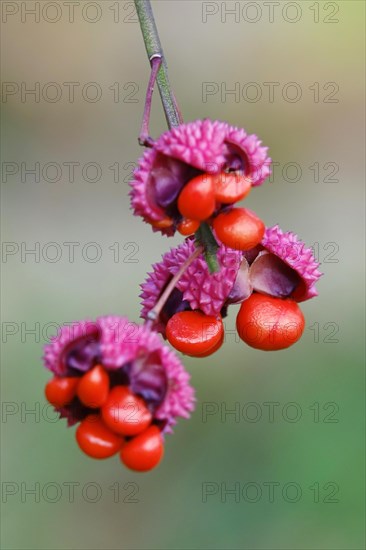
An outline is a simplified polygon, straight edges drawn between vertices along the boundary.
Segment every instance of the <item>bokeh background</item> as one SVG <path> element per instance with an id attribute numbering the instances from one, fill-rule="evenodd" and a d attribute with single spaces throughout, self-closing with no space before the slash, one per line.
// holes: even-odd
<path id="1" fill-rule="evenodd" d="M 181 238 L 163 239 L 130 213 L 128 177 L 141 151 L 137 142 L 149 67 L 132 2 L 76 2 L 73 20 L 66 2 L 2 2 L 2 202 L 3 275 L 2 282 L 2 547 L 8 549 L 364 549 L 364 296 L 363 292 L 364 28 L 364 3 L 360 1 L 273 3 L 273 17 L 264 2 L 152 1 L 168 62 L 171 80 L 186 120 L 204 117 L 226 120 L 260 136 L 276 163 L 274 177 L 250 195 L 247 203 L 270 225 L 278 222 L 284 230 L 295 230 L 316 252 L 325 274 L 318 285 L 320 297 L 303 304 L 308 326 L 300 343 L 285 352 L 265 353 L 250 349 L 234 339 L 235 307 L 226 321 L 227 342 L 216 355 L 199 361 L 183 358 L 197 390 L 197 408 L 190 421 L 181 421 L 166 443 L 166 456 L 158 470 L 141 476 L 123 469 L 117 457 L 104 462 L 93 461 L 77 450 L 73 431 L 56 419 L 44 401 L 43 388 L 49 377 L 41 363 L 42 345 L 62 322 L 108 313 L 125 314 L 137 322 L 139 315 L 139 286 L 151 264 Z M 155 137 L 166 128 L 159 97 L 155 97 L 151 132 Z M 69 242 L 77 243 L 73 263 L 69 256 Z M 39 163 L 40 178 L 25 172 Z M 24 92 L 39 85 L 39 97 Z M 70 163 L 76 163 L 74 179 L 69 176 Z M 272 99 L 269 95 L 269 82 L 276 82 Z M 39 256 L 24 253 L 39 246 Z M 40 20 L 25 11 L 36 8 Z M 236 407 L 240 418 L 225 412 Z M 204 97 L 208 82 L 212 94 Z M 237 96 L 225 93 L 236 88 Z"/>

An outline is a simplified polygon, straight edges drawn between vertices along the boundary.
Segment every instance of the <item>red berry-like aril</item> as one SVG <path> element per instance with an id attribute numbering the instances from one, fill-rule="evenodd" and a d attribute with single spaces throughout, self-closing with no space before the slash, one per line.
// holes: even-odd
<path id="1" fill-rule="evenodd" d="M 171 227 L 173 224 L 173 220 L 170 218 L 166 216 L 160 220 L 154 221 L 156 220 L 151 220 L 151 222 L 150 222 L 153 227 L 160 229 L 165 229 Z"/>
<path id="2" fill-rule="evenodd" d="M 232 204 L 246 197 L 249 193 L 251 189 L 251 180 L 237 172 L 230 172 L 228 173 L 222 172 L 213 176 L 212 177 L 216 200 L 224 204 Z"/>
<path id="3" fill-rule="evenodd" d="M 244 208 L 234 208 L 226 212 L 223 212 L 216 217 L 213 222 L 213 227 L 219 240 L 224 244 L 234 249 L 241 250 L 248 250 L 254 247 L 260 243 L 264 235 L 265 229 L 264 223 L 258 218 L 254 212 Z"/>
<path id="4" fill-rule="evenodd" d="M 212 348 L 205 352 L 201 354 L 194 356 L 197 357 L 202 358 L 207 357 L 213 354 L 220 349 L 224 342 L 224 333 L 223 331 L 221 339 L 219 340 L 217 344 L 215 344 Z"/>
<path id="5" fill-rule="evenodd" d="M 188 219 L 183 219 L 183 220 L 177 227 L 178 232 L 184 236 L 188 236 L 193 234 L 199 229 L 200 223 L 199 221 Z"/>
<path id="6" fill-rule="evenodd" d="M 202 356 L 210 351 L 219 344 L 223 336 L 224 331 L 221 317 L 208 316 L 199 311 L 183 311 L 177 313 L 170 318 L 166 327 L 166 336 L 171 345 L 176 349 L 181 352 L 191 356 Z"/>
<path id="7" fill-rule="evenodd" d="M 124 441 L 123 437 L 114 433 L 106 427 L 99 415 L 88 415 L 79 425 L 76 431 L 76 439 L 79 446 L 82 451 L 89 456 L 96 459 L 105 459 L 110 457 L 117 453 L 121 448 Z"/>
<path id="8" fill-rule="evenodd" d="M 216 205 L 214 189 L 212 178 L 206 174 L 202 174 L 189 181 L 183 188 L 178 198 L 178 208 L 183 217 L 197 221 L 203 221 L 209 218 L 213 214 Z"/>
<path id="9" fill-rule="evenodd" d="M 299 340 L 304 330 L 305 324 L 305 319 L 297 303 L 290 299 L 281 299 L 254 293 L 246 300 L 242 304 L 237 317 L 237 330 L 240 337 L 244 342 L 254 348 L 266 351 L 272 351 L 284 349 L 289 347 Z"/>
<path id="10" fill-rule="evenodd" d="M 135 395 L 125 386 L 116 386 L 110 392 L 107 400 L 101 408 L 101 412 L 103 420 L 108 427 L 113 431 L 122 435 L 129 436 L 133 436 L 138 434 L 145 430 L 150 424 L 152 420 L 152 416 L 143 399 Z"/>
<path id="11" fill-rule="evenodd" d="M 126 466 L 132 470 L 143 472 L 144 471 L 149 471 L 158 465 L 164 453 L 163 439 L 159 429 L 155 426 L 150 426 L 149 428 L 129 441 L 124 444 L 121 450 L 120 455 L 121 460 Z"/>
<path id="12" fill-rule="evenodd" d="M 78 383 L 79 385 L 80 378 L 76 377 L 55 377 L 46 384 L 45 391 L 45 395 L 47 399 L 53 406 L 58 407 L 62 407 L 66 405 L 72 401 L 76 394 Z"/>
<path id="13" fill-rule="evenodd" d="M 109 377 L 107 373 L 101 365 L 97 365 L 83 375 L 77 389 L 77 394 L 81 402 L 88 407 L 93 408 L 98 408 L 102 406 L 107 399 L 109 391 Z"/>

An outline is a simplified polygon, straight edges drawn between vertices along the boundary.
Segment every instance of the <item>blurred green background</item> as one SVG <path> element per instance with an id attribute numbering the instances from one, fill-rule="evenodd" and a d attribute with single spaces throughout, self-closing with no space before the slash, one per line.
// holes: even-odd
<path id="1" fill-rule="evenodd" d="M 152 1 L 170 71 L 170 77 L 186 120 L 204 117 L 226 120 L 260 136 L 276 163 L 273 178 L 249 196 L 248 205 L 270 225 L 278 222 L 284 230 L 294 230 L 317 253 L 325 274 L 318 286 L 320 297 L 303 304 L 308 326 L 301 341 L 287 352 L 262 353 L 234 340 L 235 307 L 226 320 L 227 342 L 216 355 L 199 361 L 183 358 L 197 390 L 197 408 L 190 421 L 180 421 L 173 436 L 167 437 L 165 460 L 155 472 L 139 476 L 122 468 L 117 457 L 104 462 L 93 461 L 80 453 L 64 421 L 57 421 L 43 399 L 43 386 L 49 377 L 40 360 L 43 342 L 64 322 L 108 313 L 125 314 L 137 322 L 139 315 L 139 286 L 151 264 L 181 238 L 163 239 L 130 213 L 127 180 L 140 151 L 137 140 L 149 67 L 132 2 L 82 1 L 74 4 L 73 22 L 67 2 L 2 2 L 2 229 L 3 249 L 2 310 L 2 547 L 8 549 L 364 549 L 364 406 L 363 181 L 364 3 L 360 1 L 273 3 L 250 2 Z M 164 116 L 156 96 L 151 126 L 154 137 L 165 129 Z M 25 172 L 39 163 L 40 178 Z M 69 259 L 70 242 L 76 243 L 74 262 Z M 24 252 L 39 247 L 39 257 Z M 270 82 L 274 83 L 274 97 L 269 97 Z M 69 177 L 70 163 L 74 163 L 74 178 Z M 236 408 L 240 417 L 224 413 Z M 203 98 L 208 83 L 213 93 Z M 25 93 L 33 87 L 39 97 Z M 38 9 L 32 17 L 25 9 Z M 237 96 L 224 93 L 235 88 Z"/>

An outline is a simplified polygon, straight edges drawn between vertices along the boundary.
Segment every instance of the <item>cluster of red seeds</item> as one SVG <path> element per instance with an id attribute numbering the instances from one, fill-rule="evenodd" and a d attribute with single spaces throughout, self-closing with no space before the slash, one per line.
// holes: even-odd
<path id="1" fill-rule="evenodd" d="M 242 303 L 236 321 L 237 331 L 241 339 L 251 347 L 266 351 L 272 351 L 284 349 L 296 343 L 302 335 L 305 325 L 305 320 L 302 312 L 297 303 L 290 299 L 284 299 L 267 296 L 258 293 L 254 293 Z M 206 357 L 216 352 L 224 342 L 224 328 L 221 316 L 209 316 L 199 311 L 184 311 L 174 314 L 169 320 L 166 327 L 166 336 L 171 345 L 180 352 L 196 357 Z"/>
<path id="2" fill-rule="evenodd" d="M 247 196 L 251 189 L 251 179 L 237 172 L 222 172 L 217 174 L 202 174 L 189 181 L 183 188 L 178 198 L 178 209 L 183 218 L 177 229 L 182 235 L 187 236 L 196 232 L 202 222 L 210 223 L 213 227 L 217 236 L 221 242 L 232 248 L 240 250 L 247 250 L 254 247 L 262 240 L 265 230 L 264 223 L 251 211 L 245 208 L 232 208 L 234 204 Z M 169 217 L 154 224 L 160 228 L 170 226 L 173 222 Z"/>
<path id="3" fill-rule="evenodd" d="M 97 459 L 105 459 L 119 453 L 121 461 L 129 468 L 136 471 L 148 471 L 157 466 L 163 455 L 163 439 L 159 428 L 152 423 L 152 415 L 142 398 L 132 393 L 126 385 L 120 385 L 110 388 L 110 379 L 107 371 L 101 365 L 97 365 L 80 377 L 55 377 L 48 382 L 45 389 L 46 398 L 54 407 L 61 408 L 67 406 L 76 398 L 88 409 L 95 409 L 92 413 L 87 415 L 79 424 L 76 431 L 76 440 L 81 450 L 90 457 Z"/>
<path id="4" fill-rule="evenodd" d="M 245 251 L 255 247 L 262 241 L 265 231 L 265 224 L 249 209 L 233 207 L 235 203 L 247 197 L 251 189 L 251 179 L 237 172 L 222 172 L 215 175 L 202 174 L 189 181 L 183 188 L 178 197 L 178 209 L 184 220 L 178 225 L 178 231 L 185 236 L 195 233 L 202 222 L 210 223 L 220 241 L 230 248 Z M 302 335 L 305 323 L 303 315 L 296 302 L 262 295 L 256 293 L 242 303 L 237 319 L 237 328 L 240 338 L 251 346 L 263 350 L 274 350 L 283 349 L 295 343 Z M 166 337 L 174 348 L 190 356 L 203 357 L 210 355 L 220 348 L 224 340 L 224 329 L 221 316 L 208 316 L 199 311 L 181 311 L 172 316 L 167 323 Z M 167 226 L 174 222 L 168 218 L 158 222 L 160 227 Z"/>

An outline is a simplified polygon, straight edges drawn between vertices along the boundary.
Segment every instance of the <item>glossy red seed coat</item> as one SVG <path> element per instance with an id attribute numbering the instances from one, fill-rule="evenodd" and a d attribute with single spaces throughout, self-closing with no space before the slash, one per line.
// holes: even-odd
<path id="1" fill-rule="evenodd" d="M 135 395 L 125 386 L 116 386 L 110 392 L 107 400 L 101 410 L 103 420 L 108 427 L 113 431 L 122 435 L 129 436 L 133 436 L 138 434 L 145 430 L 150 424 L 152 420 L 152 416 L 143 399 Z"/>
<path id="2" fill-rule="evenodd" d="M 79 384 L 80 378 L 76 377 L 55 377 L 46 384 L 45 391 L 45 395 L 47 399 L 53 406 L 58 407 L 62 407 L 70 403 L 75 396 L 78 384 Z"/>
<path id="3" fill-rule="evenodd" d="M 188 219 L 184 219 L 179 225 L 178 223 L 177 229 L 179 233 L 185 236 L 188 236 L 194 234 L 198 229 L 200 225 L 200 222 L 195 220 Z"/>
<path id="4" fill-rule="evenodd" d="M 99 415 L 89 415 L 80 423 L 76 431 L 76 439 L 79 446 L 82 451 L 89 456 L 96 459 L 105 459 L 110 457 L 117 453 L 122 447 L 124 440 L 122 436 L 116 434 L 106 427 Z"/>
<path id="5" fill-rule="evenodd" d="M 290 299 L 284 299 L 265 296 L 258 293 L 254 293 L 246 300 L 242 304 L 237 317 L 237 330 L 242 340 L 249 345 L 254 348 L 267 351 L 271 351 L 284 349 L 290 346 L 299 340 L 304 330 L 305 324 L 305 319 L 297 303 Z"/>
<path id="6" fill-rule="evenodd" d="M 218 202 L 225 204 L 232 204 L 246 197 L 249 193 L 251 189 L 251 180 L 248 178 L 238 173 L 234 172 L 228 173 L 223 172 L 212 176 L 215 193 L 215 197 Z"/>
<path id="7" fill-rule="evenodd" d="M 169 320 L 166 327 L 166 336 L 171 345 L 179 351 L 188 355 L 195 356 L 202 356 L 210 351 L 219 344 L 223 336 L 224 331 L 221 317 L 217 318 L 212 316 L 208 316 L 199 311 L 183 311 L 175 314 Z"/>
<path id="8" fill-rule="evenodd" d="M 216 345 L 215 345 L 210 349 L 204 353 L 199 355 L 195 355 L 195 357 L 199 357 L 202 358 L 207 357 L 213 354 L 221 348 L 224 342 L 224 331 L 221 338 L 222 339 L 220 339 Z"/>
<path id="9" fill-rule="evenodd" d="M 156 467 L 162 458 L 164 452 L 163 439 L 159 429 L 155 426 L 150 426 L 149 428 L 129 441 L 124 444 L 121 450 L 120 455 L 121 461 L 129 468 L 136 471 L 148 471 Z"/>
<path id="10" fill-rule="evenodd" d="M 219 240 L 223 243 L 231 248 L 239 250 L 248 250 L 254 247 L 260 243 L 264 235 L 265 229 L 264 223 L 258 218 L 254 212 L 244 208 L 234 208 L 229 211 L 220 214 L 213 220 L 213 227 Z"/>
<path id="11" fill-rule="evenodd" d="M 77 389 L 77 394 L 81 402 L 85 405 L 92 408 L 98 408 L 102 406 L 107 399 L 109 391 L 109 377 L 106 371 L 101 365 L 97 365 L 83 375 Z"/>
<path id="12" fill-rule="evenodd" d="M 182 190 L 178 198 L 178 208 L 183 217 L 193 220 L 199 221 L 203 221 L 209 218 L 213 214 L 216 205 L 215 196 L 212 178 L 206 174 L 202 174 L 189 181 Z"/>

